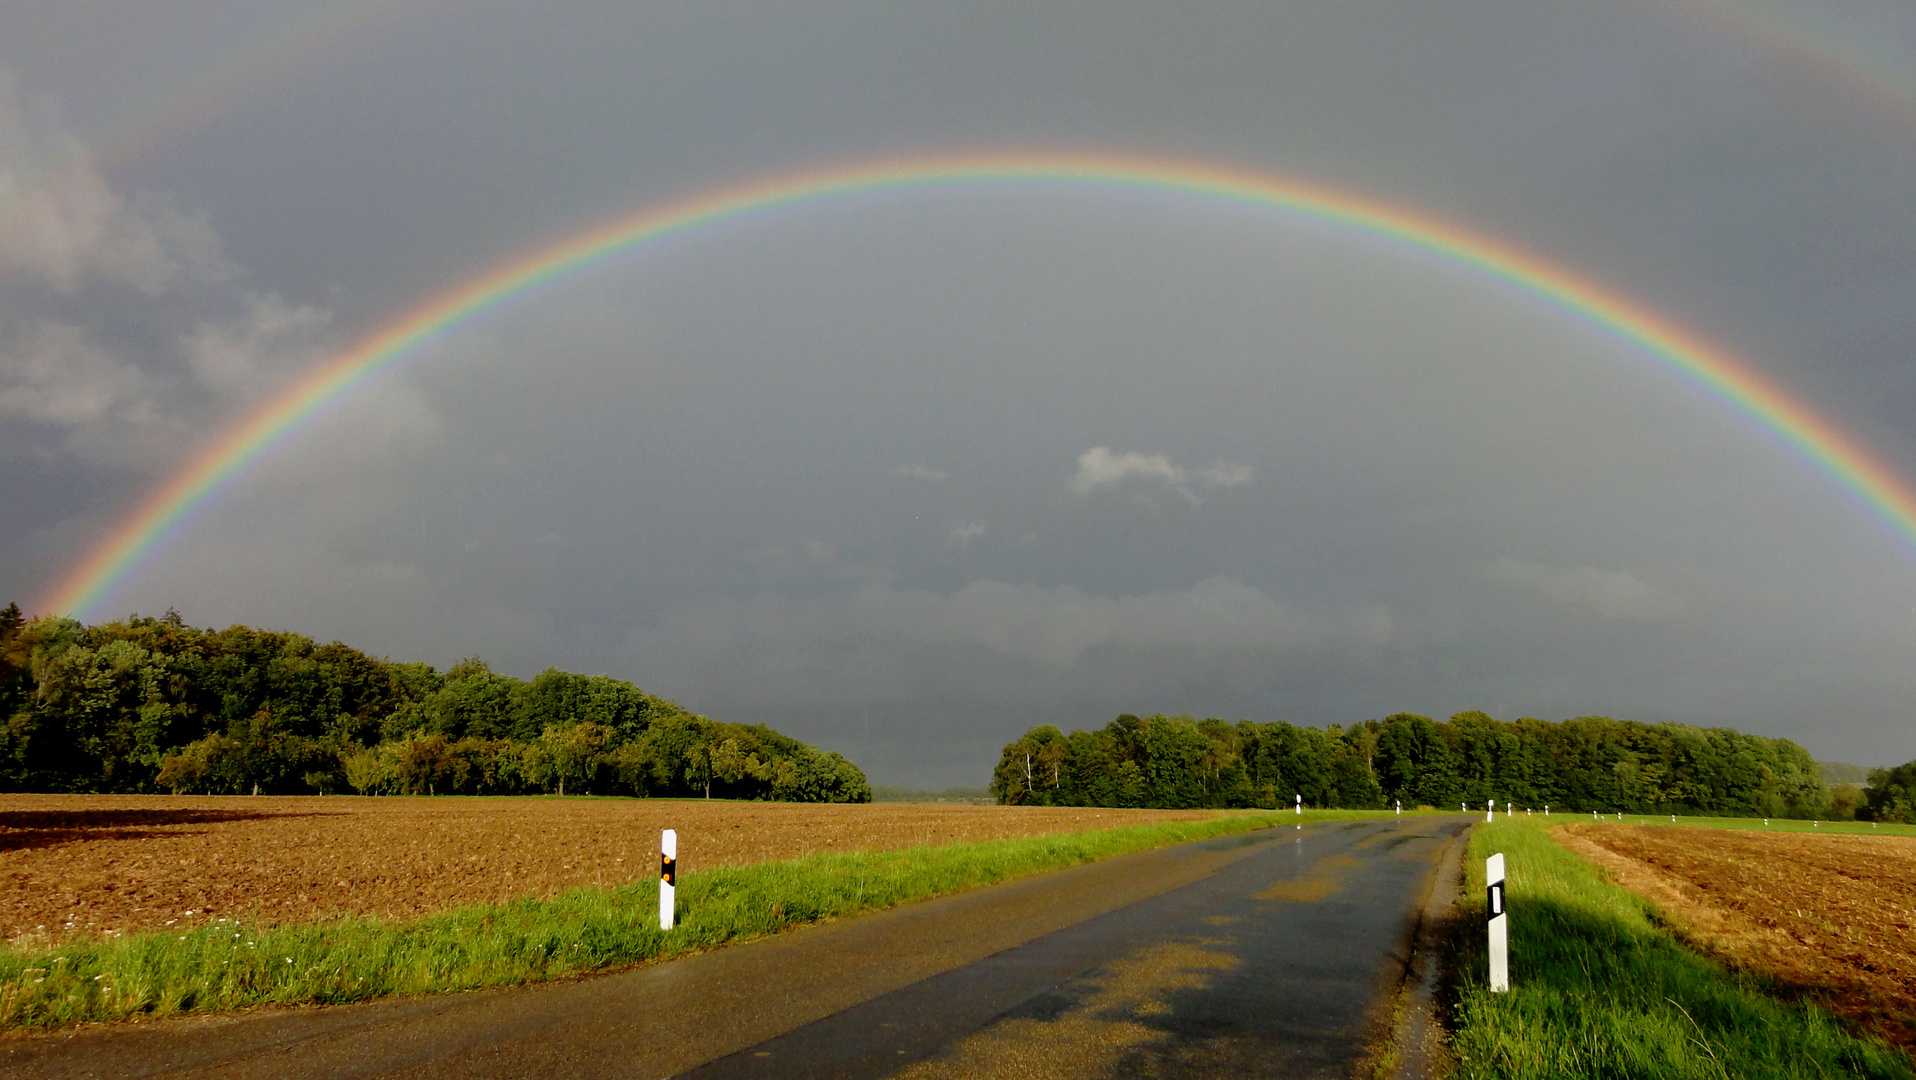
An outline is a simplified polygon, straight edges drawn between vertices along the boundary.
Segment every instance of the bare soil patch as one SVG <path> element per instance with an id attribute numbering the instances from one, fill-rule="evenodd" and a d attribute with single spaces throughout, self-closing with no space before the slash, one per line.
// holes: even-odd
<path id="1" fill-rule="evenodd" d="M 1566 846 L 1609 870 L 1623 886 L 1657 903 L 1687 941 L 1730 964 L 1770 974 L 1890 1042 L 1916 1053 L 1916 898 L 1916 838 L 1757 832 L 1725 829 L 1578 824 L 1558 829 L 1556 835 Z"/>
<path id="2" fill-rule="evenodd" d="M 792 858 L 816 851 L 887 850 L 968 840 L 992 840 L 1217 816 L 1217 812 L 899 804 L 829 805 L 621 799 L 103 796 L 0 795 L 0 937 L 13 946 L 30 947 L 235 918 L 280 923 L 340 917 L 410 918 L 463 905 L 555 894 L 576 886 L 617 886 L 657 874 L 659 830 L 677 830 L 679 872 Z"/>

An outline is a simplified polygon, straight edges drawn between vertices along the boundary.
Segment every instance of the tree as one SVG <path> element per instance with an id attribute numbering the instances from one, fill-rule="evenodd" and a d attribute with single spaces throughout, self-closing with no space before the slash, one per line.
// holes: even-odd
<path id="1" fill-rule="evenodd" d="M 1874 821 L 1907 822 L 1916 817 L 1916 760 L 1888 769 L 1875 769 L 1870 772 L 1868 786 L 1865 792 L 1868 818 Z"/>
<path id="2" fill-rule="evenodd" d="M 591 780 L 611 731 L 603 725 L 587 722 L 581 722 L 564 727 L 548 726 L 538 739 L 538 746 L 543 753 L 544 779 L 557 784 L 557 793 L 563 797 L 567 781 L 583 785 Z"/>

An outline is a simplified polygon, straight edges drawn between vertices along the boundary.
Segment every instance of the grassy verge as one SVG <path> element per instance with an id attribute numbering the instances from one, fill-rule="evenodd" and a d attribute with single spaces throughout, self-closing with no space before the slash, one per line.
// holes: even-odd
<path id="1" fill-rule="evenodd" d="M 1760 831 L 1856 835 L 1899 836 L 1916 836 L 1916 825 L 1842 820 L 1838 821 L 1826 820 L 1817 821 L 1777 818 L 1738 818 L 1677 816 L 1673 822 L 1670 815 L 1609 815 L 1594 819 L 1587 814 L 1581 815 L 1558 813 L 1549 818 L 1548 824 L 1599 823 L 1717 828 Z M 1532 817 L 1533 823 L 1541 823 L 1543 819 Z"/>
<path id="2" fill-rule="evenodd" d="M 1735 973 L 1680 946 L 1657 922 L 1653 906 L 1604 879 L 1599 870 L 1552 842 L 1539 821 L 1519 821 L 1480 826 L 1471 838 L 1455 953 L 1454 1041 L 1460 1078 L 1653 1078 L 1657 1080 L 1842 1077 L 1905 1078 L 1916 1076 L 1907 1058 L 1893 1048 L 1853 1037 L 1839 1021 L 1811 1005 L 1779 1001 L 1758 976 Z M 1511 992 L 1488 993 L 1484 944 L 1484 857 L 1499 850 L 1507 856 Z"/>
<path id="3" fill-rule="evenodd" d="M 679 955 L 777 932 L 794 925 L 847 916 L 1128 852 L 1279 825 L 1378 816 L 1366 810 L 1236 814 L 1202 821 L 1154 824 L 1014 840 L 958 843 L 885 852 L 818 854 L 791 861 L 683 874 L 677 885 L 678 926 L 663 933 L 657 923 L 658 883 L 652 880 L 612 889 L 577 889 L 553 898 L 469 907 L 414 921 L 349 921 L 279 926 L 236 920 L 182 933 L 151 933 L 102 942 L 76 943 L 42 955 L 0 949 L 0 1027 L 50 1027 L 68 1023 L 277 1004 L 343 1003 L 390 995 L 451 991 L 535 981 Z"/>

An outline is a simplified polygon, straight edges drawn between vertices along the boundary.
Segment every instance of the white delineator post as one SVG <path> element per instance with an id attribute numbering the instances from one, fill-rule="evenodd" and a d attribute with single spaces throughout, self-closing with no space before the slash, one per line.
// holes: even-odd
<path id="1" fill-rule="evenodd" d="M 662 832 L 661 849 L 660 907 L 659 912 L 661 929 L 670 931 L 674 927 L 675 913 L 676 831 L 667 829 Z"/>
<path id="2" fill-rule="evenodd" d="M 1296 813 L 1301 817 L 1301 793 L 1296 796 Z"/>
<path id="3" fill-rule="evenodd" d="M 1396 814 L 1401 816 L 1401 800 L 1396 800 Z"/>
<path id="4" fill-rule="evenodd" d="M 1487 801 L 1486 818 L 1486 823 L 1494 822 L 1494 806 L 1495 800 L 1492 798 Z"/>
<path id="5" fill-rule="evenodd" d="M 1492 992 L 1507 992 L 1509 988 L 1507 912 L 1505 902 L 1505 874 L 1503 853 L 1490 855 L 1486 862 L 1489 966 L 1489 984 Z"/>

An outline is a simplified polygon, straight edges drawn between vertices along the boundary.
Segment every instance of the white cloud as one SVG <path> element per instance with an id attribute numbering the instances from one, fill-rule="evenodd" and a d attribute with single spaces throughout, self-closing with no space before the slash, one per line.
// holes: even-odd
<path id="1" fill-rule="evenodd" d="M 1195 505 L 1199 500 L 1193 488 L 1218 488 L 1239 486 L 1250 482 L 1255 474 L 1250 466 L 1219 459 L 1210 466 L 1196 469 L 1175 465 L 1165 454 L 1117 453 L 1098 445 L 1079 456 L 1078 470 L 1069 483 L 1073 491 L 1082 495 L 1104 487 L 1114 487 L 1134 479 L 1151 482 L 1177 493 Z"/>
<path id="2" fill-rule="evenodd" d="M 950 478 L 947 472 L 916 464 L 902 463 L 892 470 L 894 474 L 911 479 L 933 482 L 939 482 Z"/>
<path id="3" fill-rule="evenodd" d="M 1594 567 L 1552 568 L 1504 557 L 1491 564 L 1484 572 L 1490 579 L 1529 589 L 1557 602 L 1585 609 L 1605 619 L 1644 622 L 1665 621 L 1679 615 L 1684 606 L 1679 596 L 1653 587 L 1628 571 L 1606 571 Z"/>
<path id="4" fill-rule="evenodd" d="M 970 520 L 959 523 L 951 529 L 951 539 L 955 544 L 962 545 L 977 537 L 985 534 L 987 530 L 986 522 L 980 520 Z"/>

